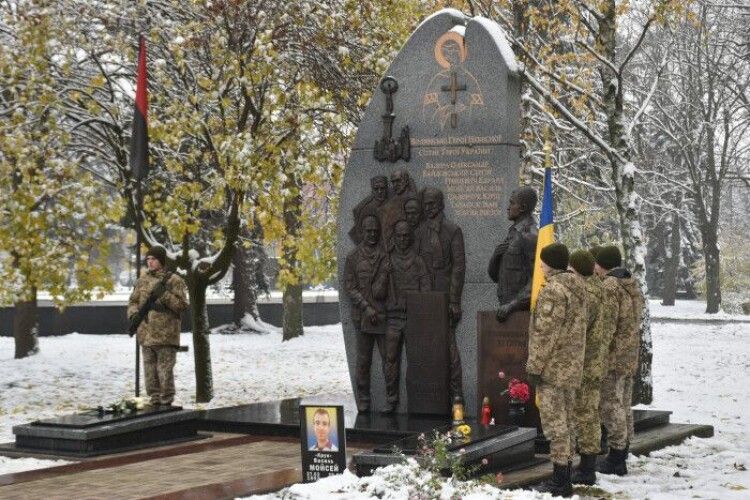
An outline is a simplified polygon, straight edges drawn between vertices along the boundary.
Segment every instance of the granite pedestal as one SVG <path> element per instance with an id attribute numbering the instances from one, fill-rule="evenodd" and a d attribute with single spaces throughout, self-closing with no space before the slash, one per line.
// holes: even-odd
<path id="1" fill-rule="evenodd" d="M 2 447 L 8 451 L 24 451 L 54 455 L 81 457 L 87 457 L 185 441 L 199 438 L 197 420 L 199 412 L 183 410 L 179 407 L 155 407 L 119 415 L 105 414 L 100 416 L 96 411 L 76 414 L 14 426 L 15 445 Z"/>
<path id="2" fill-rule="evenodd" d="M 370 475 L 375 468 L 399 462 L 403 458 L 392 452 L 395 446 L 407 455 L 417 454 L 418 435 L 432 436 L 435 431 L 445 432 L 451 428 L 449 417 L 434 415 L 391 414 L 385 415 L 376 412 L 358 413 L 352 396 L 323 396 L 314 398 L 298 398 L 202 411 L 201 430 L 299 438 L 300 433 L 299 404 L 328 406 L 343 404 L 347 443 L 375 445 L 372 450 L 355 454 L 352 460 L 359 475 Z M 481 463 L 482 458 L 488 459 L 487 471 L 521 467 L 534 462 L 534 440 L 537 434 L 536 429 L 510 426 L 481 426 L 473 419 L 467 419 L 467 423 L 473 428 L 470 438 L 454 443 L 450 448 L 452 453 L 458 453 L 458 449 L 465 449 L 460 458 L 467 464 Z"/>

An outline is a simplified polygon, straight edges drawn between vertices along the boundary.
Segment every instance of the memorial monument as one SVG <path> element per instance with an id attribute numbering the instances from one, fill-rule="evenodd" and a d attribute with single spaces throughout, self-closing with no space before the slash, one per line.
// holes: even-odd
<path id="1" fill-rule="evenodd" d="M 505 239 L 510 224 L 504 213 L 512 191 L 518 188 L 520 111 L 520 76 L 514 56 L 499 25 L 482 17 L 468 17 L 454 9 L 445 9 L 425 19 L 407 41 L 378 85 L 362 119 L 344 175 L 338 224 L 338 259 L 343 263 L 357 245 L 348 234 L 359 234 L 362 209 L 375 194 L 371 179 L 386 176 L 391 184 L 387 197 L 375 210 L 381 226 L 381 246 L 388 252 L 393 252 L 396 222 L 404 220 L 399 229 L 413 234 L 413 248 L 427 268 L 432 292 L 408 294 L 404 347 L 401 351 L 397 412 L 449 413 L 450 398 L 463 395 L 467 416 L 476 416 L 482 396 L 478 389 L 478 357 L 477 312 L 498 310 L 496 284 L 486 272 L 496 246 Z M 372 410 L 388 409 L 386 378 L 379 352 L 372 355 L 369 382 L 359 380 L 368 370 L 358 368 L 358 360 L 367 361 L 357 348 L 363 320 L 352 306 L 357 297 L 343 292 L 339 303 L 352 384 L 359 400 L 367 401 L 362 388 L 369 387 Z M 431 393 L 440 400 L 411 404 L 409 398 L 432 398 Z M 345 270 L 343 264 L 338 274 L 342 292 Z M 426 373 L 432 373 L 435 380 L 426 380 Z M 430 391 L 423 384 L 434 383 Z M 427 369 L 442 365 L 444 370 Z"/>

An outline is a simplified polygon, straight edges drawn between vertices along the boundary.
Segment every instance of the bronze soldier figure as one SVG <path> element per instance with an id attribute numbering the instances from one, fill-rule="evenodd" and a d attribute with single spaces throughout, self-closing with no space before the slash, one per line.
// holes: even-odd
<path id="1" fill-rule="evenodd" d="M 370 394 L 371 368 L 374 346 L 376 344 L 382 360 L 386 359 L 385 344 L 385 331 L 386 327 L 385 304 L 387 293 L 386 254 L 380 244 L 380 223 L 374 215 L 365 215 L 362 221 L 362 241 L 354 251 L 346 257 L 344 275 L 345 289 L 351 301 L 352 317 L 357 333 L 357 361 L 356 378 L 358 411 L 369 411 L 371 398 Z"/>
<path id="2" fill-rule="evenodd" d="M 408 173 L 405 169 L 399 169 L 391 174 L 390 179 L 392 190 L 392 195 L 378 210 L 378 214 L 381 224 L 381 232 L 382 240 L 386 248 L 390 249 L 392 245 L 391 238 L 394 229 L 394 225 L 397 221 L 405 219 L 404 204 L 408 198 L 414 197 L 417 193 L 412 180 Z"/>
<path id="3" fill-rule="evenodd" d="M 383 413 L 392 413 L 398 405 L 399 397 L 399 383 L 401 352 L 406 324 L 406 294 L 410 291 L 431 291 L 431 279 L 423 260 L 415 251 L 413 247 L 414 239 L 411 228 L 405 220 L 400 220 L 394 225 L 393 244 L 386 267 L 388 272 L 388 294 L 386 306 L 387 316 L 385 377 L 386 381 L 386 404 L 383 409 Z"/>
<path id="4" fill-rule="evenodd" d="M 370 179 L 371 190 L 371 194 L 357 204 L 353 210 L 354 225 L 349 232 L 349 236 L 356 245 L 362 242 L 362 223 L 365 216 L 370 215 L 376 215 L 378 210 L 388 198 L 388 180 L 386 176 L 376 176 Z"/>
<path id="5" fill-rule="evenodd" d="M 444 198 L 441 190 L 431 187 L 423 189 L 423 209 L 425 220 L 420 229 L 418 247 L 420 255 L 424 261 L 431 278 L 433 290 L 448 293 L 449 313 L 451 324 L 449 339 L 450 383 L 453 401 L 457 397 L 463 399 L 461 362 L 455 338 L 455 327 L 462 317 L 461 299 L 465 278 L 466 265 L 463 234 L 460 228 L 444 216 Z"/>
<path id="6" fill-rule="evenodd" d="M 537 223 L 532 214 L 537 202 L 537 195 L 534 189 L 527 187 L 516 190 L 512 193 L 507 210 L 508 219 L 514 222 L 510 228 L 504 241 L 497 246 L 488 266 L 488 273 L 492 280 L 498 284 L 497 291 L 499 302 L 499 307 L 497 311 L 497 319 L 502 322 L 514 311 L 530 310 L 531 284 L 538 233 Z"/>

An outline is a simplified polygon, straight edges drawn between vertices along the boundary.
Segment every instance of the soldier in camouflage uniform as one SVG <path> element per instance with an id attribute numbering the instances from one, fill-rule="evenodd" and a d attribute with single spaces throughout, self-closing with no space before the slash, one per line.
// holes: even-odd
<path id="1" fill-rule="evenodd" d="M 574 410 L 575 392 L 581 384 L 583 368 L 587 319 L 587 294 L 584 280 L 568 270 L 568 251 L 564 244 L 554 243 L 542 249 L 540 257 L 547 282 L 539 294 L 529 327 L 529 352 L 526 368 L 529 381 L 536 386 L 541 420 L 545 434 L 550 440 L 550 457 L 554 467 L 553 478 L 537 489 L 557 495 L 569 496 L 572 492 L 570 464 L 574 450 L 571 445 L 575 432 Z"/>
<path id="2" fill-rule="evenodd" d="M 614 328 L 613 320 L 614 306 L 611 294 L 605 292 L 601 279 L 594 274 L 595 261 L 593 255 L 585 250 L 578 250 L 570 255 L 570 268 L 586 282 L 588 316 L 587 320 L 586 341 L 582 383 L 576 394 L 575 413 L 577 440 L 581 459 L 579 467 L 572 475 L 571 482 L 593 485 L 596 479 L 595 473 L 596 457 L 600 451 L 601 431 L 601 421 L 599 413 L 601 383 L 603 376 L 607 371 L 609 348 Z"/>
<path id="3" fill-rule="evenodd" d="M 633 384 L 633 380 L 637 370 L 640 345 L 640 332 L 641 318 L 645 303 L 639 284 L 626 269 L 622 268 L 622 259 L 619 249 L 615 246 L 605 246 L 599 252 L 596 259 L 595 272 L 602 277 L 605 290 L 613 297 L 616 314 L 612 321 L 615 327 L 609 349 L 608 371 L 604 378 L 601 391 L 600 415 L 608 433 L 610 449 L 607 459 L 596 468 L 600 473 L 623 475 L 627 474 L 626 462 L 629 445 L 634 433 L 631 407 Z"/>
<path id="4" fill-rule="evenodd" d="M 188 308 L 187 289 L 184 281 L 175 274 L 171 274 L 163 285 L 162 281 L 165 275 L 166 251 L 163 247 L 156 245 L 147 251 L 146 262 L 149 271 L 139 278 L 130 297 L 127 313 L 129 319 L 133 318 L 152 293 L 160 297 L 137 329 L 137 341 L 142 350 L 146 390 L 152 405 L 171 405 L 174 399 L 175 391 L 173 370 L 176 360 L 176 353 L 179 346 L 180 326 L 180 313 Z"/>

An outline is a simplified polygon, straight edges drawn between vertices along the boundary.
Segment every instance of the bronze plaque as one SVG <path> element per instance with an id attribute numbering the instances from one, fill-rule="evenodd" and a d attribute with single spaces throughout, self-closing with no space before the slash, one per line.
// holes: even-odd
<path id="1" fill-rule="evenodd" d="M 509 380 L 516 378 L 528 383 L 525 368 L 528 355 L 528 331 L 530 311 L 513 312 L 504 323 L 497 322 L 494 311 L 478 311 L 477 316 L 478 342 L 478 408 L 481 408 L 483 397 L 488 396 L 496 424 L 508 424 L 508 408 L 509 396 L 500 394 L 507 388 Z M 530 399 L 527 403 L 523 426 L 540 428 L 539 412 L 535 404 L 535 389 L 530 386 Z M 501 370 L 506 376 L 501 380 L 498 375 Z"/>
<path id="2" fill-rule="evenodd" d="M 448 337 L 449 331 L 447 292 L 409 292 L 407 296 L 406 351 L 407 366 L 406 375 L 406 385 L 409 413 L 450 415 L 450 407 Z"/>

